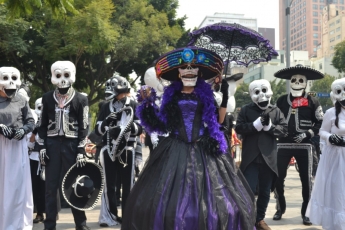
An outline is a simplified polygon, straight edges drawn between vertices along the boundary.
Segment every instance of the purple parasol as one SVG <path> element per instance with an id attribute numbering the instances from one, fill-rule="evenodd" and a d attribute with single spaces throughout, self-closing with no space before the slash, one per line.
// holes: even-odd
<path id="1" fill-rule="evenodd" d="M 263 37 L 257 32 L 253 30 L 236 23 L 233 24 L 229 23 L 218 23 L 198 29 L 189 34 L 190 38 L 189 46 L 193 45 L 194 46 L 204 48 L 215 52 L 222 57 L 224 61 L 235 61 L 237 64 L 247 66 L 251 63 L 267 62 L 267 61 L 271 60 L 272 56 L 278 56 L 278 54 L 270 44 L 268 40 Z"/>

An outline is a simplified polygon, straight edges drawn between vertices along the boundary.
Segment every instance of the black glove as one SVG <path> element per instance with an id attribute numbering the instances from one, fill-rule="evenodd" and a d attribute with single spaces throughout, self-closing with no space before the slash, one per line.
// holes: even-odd
<path id="1" fill-rule="evenodd" d="M 229 86 L 228 82 L 224 79 L 222 81 L 220 92 L 221 91 L 223 95 L 222 102 L 220 106 L 224 108 L 228 107 L 227 106 L 228 101 L 229 97 L 229 91 L 228 93 Z"/>
<path id="2" fill-rule="evenodd" d="M 310 139 L 311 137 L 311 133 L 307 131 L 306 132 L 299 134 L 294 137 L 293 136 L 293 140 L 297 143 L 301 143 L 304 139 Z"/>
<path id="3" fill-rule="evenodd" d="M 336 134 L 332 134 L 329 138 L 329 142 L 333 145 L 341 146 L 344 141 L 342 137 Z"/>
<path id="4" fill-rule="evenodd" d="M 17 140 L 22 140 L 24 137 L 25 136 L 25 132 L 23 128 L 22 128 L 15 130 L 15 134 L 13 138 Z"/>
<path id="5" fill-rule="evenodd" d="M 261 122 L 263 126 L 268 126 L 270 121 L 270 119 L 269 114 L 264 112 L 264 113 L 261 114 Z"/>
<path id="6" fill-rule="evenodd" d="M 14 130 L 11 128 L 5 125 L 1 124 L 0 125 L 0 134 L 1 134 L 5 137 L 9 139 L 12 139 L 14 135 Z"/>

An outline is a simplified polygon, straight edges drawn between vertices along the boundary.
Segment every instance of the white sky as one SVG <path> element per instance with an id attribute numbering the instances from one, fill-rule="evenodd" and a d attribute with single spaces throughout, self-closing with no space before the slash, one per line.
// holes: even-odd
<path id="1" fill-rule="evenodd" d="M 181 17 L 185 15 L 188 17 L 186 21 L 186 29 L 192 29 L 199 26 L 203 20 L 205 16 L 212 15 L 217 12 L 220 13 L 233 13 L 244 14 L 245 17 L 257 19 L 258 27 L 271 28 L 275 28 L 275 48 L 279 50 L 279 0 L 179 0 L 179 7 L 177 10 L 177 16 Z"/>

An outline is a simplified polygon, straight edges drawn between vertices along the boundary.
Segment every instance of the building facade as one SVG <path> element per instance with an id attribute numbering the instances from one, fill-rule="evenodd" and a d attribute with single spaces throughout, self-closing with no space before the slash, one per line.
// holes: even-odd
<path id="1" fill-rule="evenodd" d="M 344 10 L 345 4 L 345 0 L 294 0 L 290 8 L 290 27 L 291 37 L 290 41 L 291 47 L 290 45 L 291 50 L 299 50 L 308 51 L 310 57 L 316 57 L 318 44 L 321 43 L 321 30 L 322 14 L 325 7 L 330 4 L 334 4 L 338 10 Z M 285 33 L 286 29 L 286 17 L 285 13 L 286 5 L 286 0 L 279 0 L 279 13 L 280 11 L 279 20 L 279 37 L 280 49 L 285 50 L 286 46 L 285 41 L 286 41 L 286 37 Z"/>
<path id="2" fill-rule="evenodd" d="M 275 49 L 275 29 L 273 28 L 258 28 L 258 32 L 265 38 L 270 41 L 271 46 Z"/>
<path id="3" fill-rule="evenodd" d="M 200 28 L 217 23 L 236 23 L 254 30 L 258 31 L 257 23 L 257 19 L 255 18 L 250 18 L 244 17 L 244 14 L 221 13 L 215 13 L 214 15 L 210 16 L 206 16 L 199 26 L 199 28 Z"/>

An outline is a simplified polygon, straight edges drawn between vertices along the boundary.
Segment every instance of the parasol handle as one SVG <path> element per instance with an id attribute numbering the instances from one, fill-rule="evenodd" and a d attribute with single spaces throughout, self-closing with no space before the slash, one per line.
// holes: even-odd
<path id="1" fill-rule="evenodd" d="M 229 65 L 227 65 L 231 62 L 229 61 L 231 49 L 234 35 L 236 31 L 235 30 L 232 34 L 230 42 L 229 52 L 227 60 L 228 62 L 225 68 L 225 76 L 226 78 L 227 70 Z"/>

